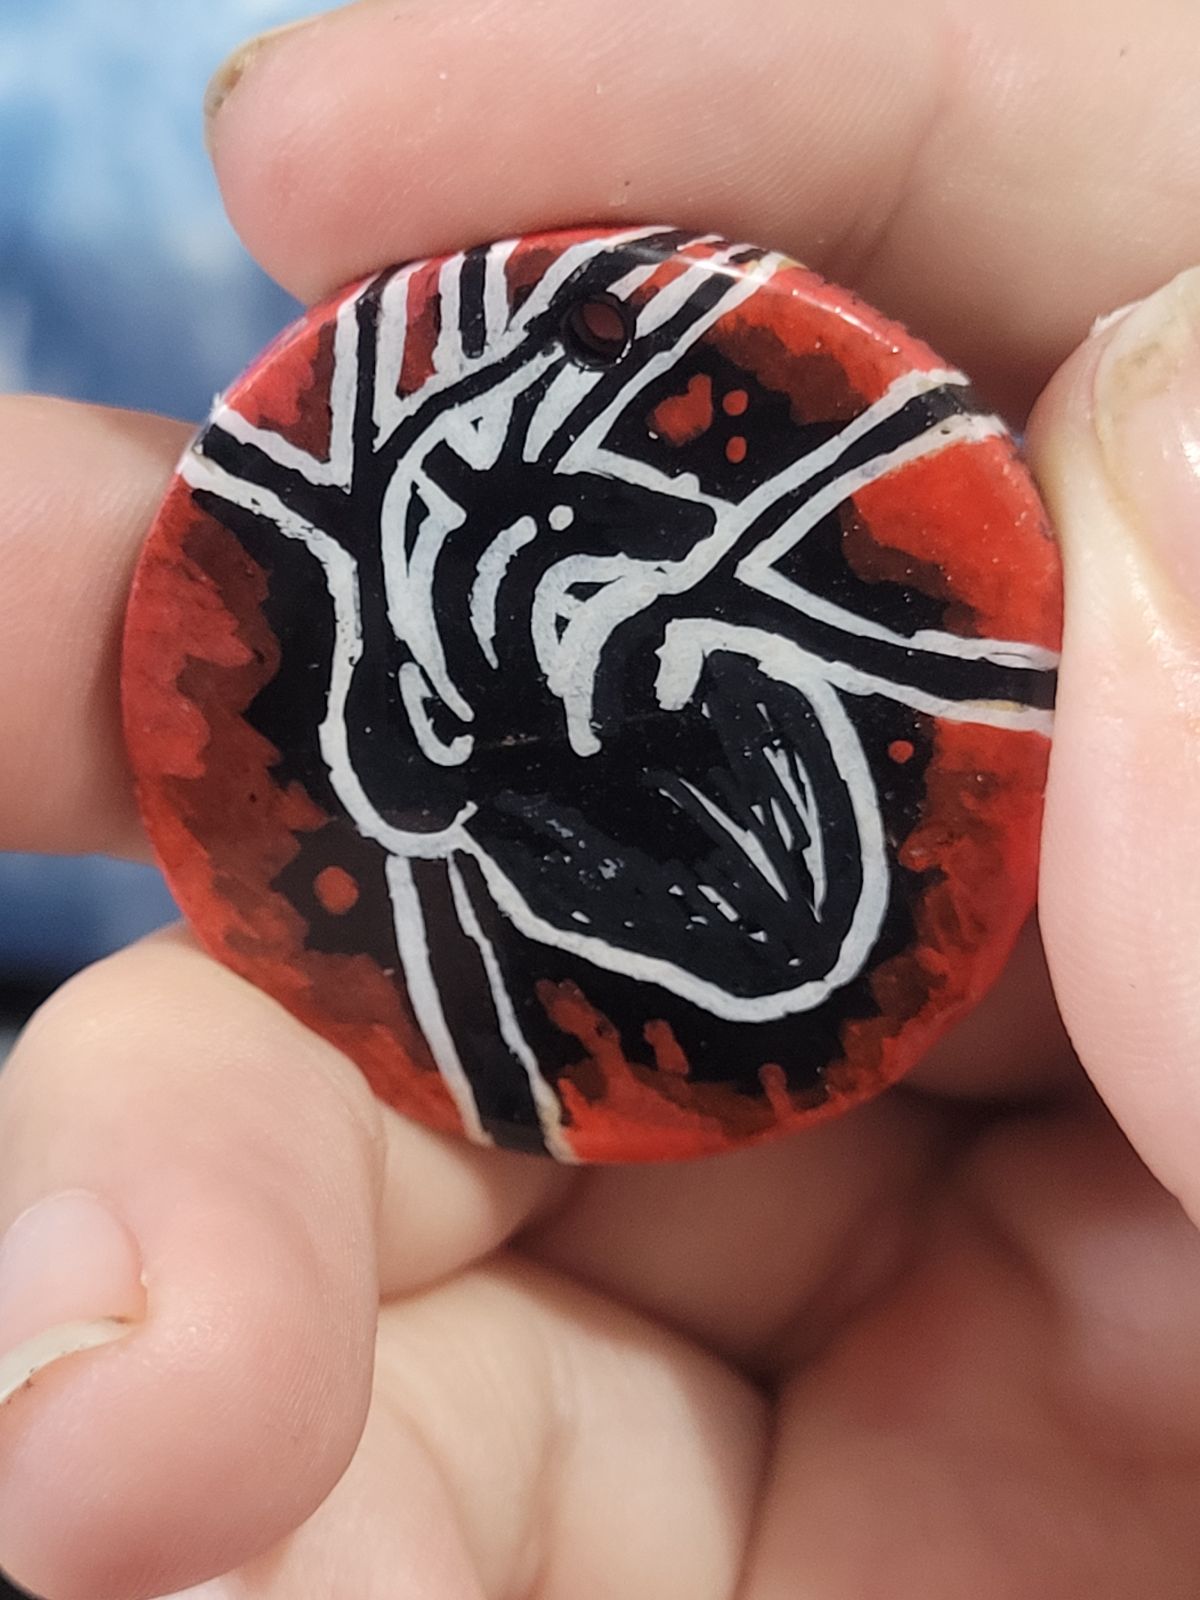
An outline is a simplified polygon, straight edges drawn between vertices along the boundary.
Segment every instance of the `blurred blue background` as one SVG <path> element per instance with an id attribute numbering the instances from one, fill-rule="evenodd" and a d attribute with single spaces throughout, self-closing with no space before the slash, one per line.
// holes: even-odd
<path id="1" fill-rule="evenodd" d="M 34 390 L 201 419 L 212 399 L 296 309 L 250 262 L 225 220 L 203 146 L 201 103 L 207 79 L 227 53 L 249 35 L 323 8 L 307 0 L 0 0 L 0 391 Z M 175 915 L 165 889 L 153 871 L 101 860 L 69 861 L 0 855 L 0 1046 L 39 994 L 72 971 Z"/>
<path id="2" fill-rule="evenodd" d="M 252 33 L 322 9 L 311 0 L 0 0 L 0 391 L 34 390 L 201 419 L 212 398 L 293 313 L 293 304 L 251 264 L 225 221 L 203 147 L 201 104 L 207 78 L 229 51 Z M 98 859 L 78 861 L 0 855 L 0 1060 L 22 1020 L 48 989 L 73 971 L 175 915 L 164 885 L 151 870 Z M 0 1575 L 0 1596 L 16 1596 Z"/>

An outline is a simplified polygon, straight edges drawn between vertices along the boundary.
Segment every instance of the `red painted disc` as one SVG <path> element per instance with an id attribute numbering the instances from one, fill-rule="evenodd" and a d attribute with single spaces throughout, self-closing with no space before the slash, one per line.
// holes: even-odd
<path id="1" fill-rule="evenodd" d="M 319 306 L 283 335 L 226 395 L 186 455 L 145 548 L 128 615 L 124 668 L 126 732 L 146 824 L 178 900 L 208 949 L 354 1058 L 383 1099 L 436 1128 L 575 1161 L 672 1159 L 714 1152 L 794 1129 L 873 1095 L 903 1073 L 994 981 L 1031 906 L 1059 632 L 1060 572 L 1041 506 L 1003 426 L 927 347 L 850 295 L 776 255 L 658 229 L 534 236 L 384 272 Z"/>

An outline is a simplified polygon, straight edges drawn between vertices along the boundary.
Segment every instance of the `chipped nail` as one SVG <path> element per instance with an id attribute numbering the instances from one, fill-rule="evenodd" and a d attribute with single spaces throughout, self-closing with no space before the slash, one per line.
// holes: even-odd
<path id="1" fill-rule="evenodd" d="M 1108 340 L 1096 368 L 1093 393 L 1095 427 L 1108 477 L 1135 536 L 1141 535 L 1171 580 L 1200 606 L 1200 361 L 1200 269 L 1195 267 L 1128 311 L 1101 335 Z"/>
<path id="2" fill-rule="evenodd" d="M 0 1353 L 0 1404 L 52 1363 L 115 1340 L 145 1315 L 145 1298 L 140 1253 L 131 1233 L 97 1196 L 82 1190 L 68 1190 L 44 1199 L 19 1215 L 0 1242 Z"/>
<path id="3" fill-rule="evenodd" d="M 303 18 L 265 31 L 244 42 L 227 57 L 211 78 L 204 95 L 204 114 L 207 137 L 211 148 L 212 128 L 217 115 L 244 77 L 254 60 L 282 36 L 310 26 L 315 19 Z"/>

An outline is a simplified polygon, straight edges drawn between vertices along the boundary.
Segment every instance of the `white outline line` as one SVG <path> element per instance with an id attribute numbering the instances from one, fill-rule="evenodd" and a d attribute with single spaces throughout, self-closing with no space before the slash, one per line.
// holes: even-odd
<path id="1" fill-rule="evenodd" d="M 376 445 L 393 431 L 403 400 L 397 391 L 402 377 L 407 348 L 410 286 L 417 269 L 416 265 L 405 267 L 393 275 L 383 287 L 379 300 L 373 415 Z"/>
<path id="2" fill-rule="evenodd" d="M 333 788 L 360 832 L 399 855 L 436 860 L 449 853 L 476 807 L 467 805 L 446 830 L 428 834 L 399 829 L 385 823 L 365 793 L 350 756 L 346 708 L 354 673 L 363 651 L 357 568 L 349 553 L 324 532 L 295 515 L 276 496 L 230 474 L 206 458 L 188 450 L 178 470 L 192 488 L 207 492 L 270 520 L 283 536 L 302 542 L 323 567 L 333 609 L 335 634 L 325 715 L 319 729 L 319 745 Z"/>
<path id="3" fill-rule="evenodd" d="M 494 245 L 487 250 L 485 258 L 484 312 L 485 334 L 484 350 L 480 358 L 501 338 L 507 328 L 510 317 L 510 308 L 506 269 L 516 245 L 515 238 Z"/>
<path id="4" fill-rule="evenodd" d="M 755 658 L 771 678 L 802 690 L 829 744 L 833 759 L 849 794 L 859 836 L 864 881 L 856 908 L 834 964 L 826 975 L 769 994 L 746 997 L 733 994 L 666 959 L 620 948 L 596 937 L 550 924 L 533 911 L 503 870 L 472 838 L 465 837 L 462 847 L 475 857 L 498 907 L 527 938 L 572 952 L 602 969 L 656 984 L 727 1021 L 764 1022 L 813 1009 L 859 972 L 883 922 L 890 882 L 883 826 L 873 779 L 860 740 L 836 692 L 815 668 L 814 658 L 772 635 L 762 636 L 781 648 L 774 656 L 761 660 L 756 639 L 725 639 L 719 647 Z M 684 698 L 664 702 L 664 709 L 680 710 L 695 692 L 708 650 L 703 636 L 712 625 L 702 619 L 671 624 L 672 628 L 700 630 L 701 638 L 680 640 L 676 648 L 685 651 L 694 663 L 689 690 L 680 671 L 668 673 L 677 690 L 685 689 Z"/>
<path id="5" fill-rule="evenodd" d="M 444 1015 L 440 993 L 431 966 L 424 912 L 408 858 L 391 854 L 385 868 L 393 912 L 393 923 L 407 989 L 417 1023 L 428 1045 L 439 1072 L 459 1112 L 465 1133 L 476 1143 L 489 1145 L 495 1142 L 482 1124 L 474 1094 Z"/>
<path id="6" fill-rule="evenodd" d="M 469 598 L 469 612 L 473 631 L 489 664 L 494 668 L 499 667 L 495 649 L 496 615 L 499 592 L 509 566 L 519 551 L 537 537 L 539 530 L 536 520 L 527 514 L 500 531 L 481 554 Z"/>
<path id="7" fill-rule="evenodd" d="M 311 484 L 349 489 L 353 478 L 353 435 L 358 392 L 357 313 L 359 295 L 342 303 L 336 316 L 330 398 L 331 426 L 329 458 L 324 461 L 296 446 L 277 431 L 252 424 L 228 402 L 222 401 L 214 411 L 209 426 L 220 429 L 238 442 L 258 448 L 277 465 L 297 473 Z"/>
<path id="8" fill-rule="evenodd" d="M 404 708 L 414 735 L 423 754 L 435 764 L 446 767 L 460 766 L 468 760 L 474 749 L 474 737 L 468 734 L 457 734 L 448 744 L 440 738 L 433 726 L 425 705 L 435 697 L 422 668 L 414 660 L 401 664 L 398 675 L 398 683 Z"/>
<path id="9" fill-rule="evenodd" d="M 797 821 L 804 827 L 809 841 L 801 847 L 801 854 L 809 873 L 813 888 L 812 913 L 817 922 L 821 920 L 828 887 L 824 845 L 815 797 L 816 789 L 799 754 L 793 747 L 777 744 L 764 747 L 763 754 L 793 810 Z M 792 825 L 773 796 L 770 803 L 772 814 L 786 850 L 790 852 L 796 842 Z"/>
<path id="10" fill-rule="evenodd" d="M 449 257 L 444 263 L 439 273 L 438 285 L 439 324 L 437 337 L 432 354 L 432 370 L 442 382 L 460 379 L 467 365 L 460 326 L 462 280 L 465 258 L 462 254 Z"/>
<path id="11" fill-rule="evenodd" d="M 996 417 L 961 414 L 945 420 L 894 450 L 850 470 L 813 495 L 767 539 L 742 558 L 734 572 L 742 582 L 844 632 L 912 650 L 966 659 L 987 659 L 995 664 L 1040 670 L 1052 668 L 1058 659 L 1052 651 L 1017 641 L 967 637 L 926 628 L 907 636 L 823 599 L 779 573 L 774 564 L 793 549 L 826 516 L 860 490 L 916 462 L 956 446 L 1006 435 L 1003 423 Z"/>
<path id="12" fill-rule="evenodd" d="M 577 1160 L 565 1135 L 562 1123 L 562 1106 L 556 1093 L 541 1073 L 536 1057 L 523 1034 L 494 948 L 484 932 L 457 863 L 451 858 L 448 869 L 452 895 L 461 927 L 478 949 L 485 971 L 503 1040 L 526 1074 L 547 1150 L 560 1161 L 571 1163 Z"/>

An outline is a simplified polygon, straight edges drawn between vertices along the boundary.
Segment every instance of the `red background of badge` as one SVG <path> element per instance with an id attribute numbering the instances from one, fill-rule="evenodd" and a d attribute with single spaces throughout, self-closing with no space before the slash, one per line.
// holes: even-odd
<path id="1" fill-rule="evenodd" d="M 148 540 L 134 584 L 124 654 L 125 727 L 145 824 L 175 894 L 205 947 L 356 1061 L 383 1100 L 438 1129 L 458 1129 L 459 1117 L 393 977 L 366 955 L 331 955 L 306 948 L 307 924 L 271 882 L 298 852 L 298 838 L 327 820 L 300 786 L 281 788 L 272 775 L 277 753 L 242 716 L 277 668 L 279 645 L 261 613 L 267 578 L 227 530 L 194 506 L 188 486 L 176 479 Z M 579 1061 L 560 1082 L 574 1151 L 589 1161 L 673 1159 L 713 1152 L 783 1132 L 844 1109 L 898 1079 L 992 984 L 1033 904 L 1047 741 L 1042 735 L 939 722 L 921 821 L 899 848 L 903 864 L 942 873 L 916 905 L 917 941 L 874 971 L 870 983 L 881 1014 L 843 1029 L 841 1058 L 826 1071 L 827 1099 L 814 1106 L 789 1093 L 779 1063 L 763 1063 L 760 1100 L 721 1085 L 694 1084 L 667 1023 L 650 1021 L 644 1031 L 658 1070 L 627 1060 L 616 1029 L 577 988 L 542 984 L 539 995 L 553 1022 L 579 1042 Z M 1058 648 L 1061 606 L 1058 559 L 1036 494 L 1009 440 L 954 445 L 860 491 L 844 520 L 845 555 L 863 578 L 903 578 L 948 602 L 947 627 Z M 769 387 L 790 393 L 800 355 L 808 381 L 791 399 L 798 420 L 849 418 L 906 371 L 941 367 L 934 352 L 845 292 L 790 264 L 711 332 L 723 352 Z M 332 313 L 353 287 L 314 310 L 277 340 L 226 397 L 247 418 L 318 454 L 328 449 L 329 411 L 319 374 L 328 365 Z M 401 389 L 413 390 L 427 374 L 436 331 L 436 261 L 418 273 Z M 657 410 L 656 427 L 680 445 L 717 417 L 742 417 L 742 399 L 692 390 Z M 509 262 L 510 289 L 537 280 L 555 254 L 588 234 L 577 232 L 524 239 Z M 755 473 L 752 424 L 728 457 Z M 349 902 L 354 885 L 339 882 L 330 892 Z M 672 261 L 657 281 L 683 269 Z M 691 247 L 690 261 L 714 247 Z"/>

